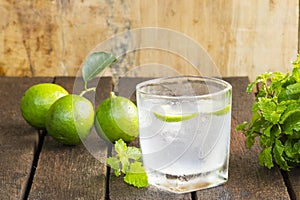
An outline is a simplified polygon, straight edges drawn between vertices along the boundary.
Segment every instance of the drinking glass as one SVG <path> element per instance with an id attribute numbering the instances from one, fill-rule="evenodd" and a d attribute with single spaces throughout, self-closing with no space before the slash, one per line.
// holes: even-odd
<path id="1" fill-rule="evenodd" d="M 149 184 L 153 185 L 166 190 L 177 193 L 183 193 L 208 188 L 222 184 L 226 182 L 228 178 L 228 171 L 230 144 L 231 110 L 232 89 L 231 85 L 223 80 L 216 78 L 196 76 L 178 76 L 174 77 L 160 78 L 139 83 L 136 87 L 136 92 L 139 122 L 139 136 L 140 146 L 142 151 L 143 163 L 147 173 Z"/>

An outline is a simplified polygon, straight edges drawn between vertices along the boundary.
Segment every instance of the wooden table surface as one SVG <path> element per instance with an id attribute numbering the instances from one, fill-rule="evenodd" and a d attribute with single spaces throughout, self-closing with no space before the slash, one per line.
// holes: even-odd
<path id="1" fill-rule="evenodd" d="M 73 91 L 75 77 L 40 77 L 30 78 L 8 77 L 0 77 L 0 161 L 0 199 L 21 199 L 50 200 L 54 199 L 63 200 L 73 199 L 80 200 L 107 199 L 227 199 L 300 199 L 300 168 L 287 172 L 282 172 L 276 167 L 270 170 L 259 166 L 257 159 L 260 149 L 257 143 L 251 150 L 245 147 L 245 137 L 234 129 L 235 126 L 251 117 L 251 108 L 254 98 L 253 94 L 247 94 L 245 90 L 249 81 L 247 77 L 238 77 L 224 78 L 233 85 L 233 103 L 230 158 L 229 169 L 229 179 L 226 184 L 209 189 L 179 195 L 160 190 L 152 186 L 141 189 L 134 188 L 124 183 L 122 177 L 116 177 L 103 162 L 107 156 L 111 154 L 111 149 L 107 143 L 98 138 L 94 130 L 83 144 L 71 147 L 59 144 L 44 132 L 36 130 L 28 125 L 21 116 L 20 109 L 20 101 L 26 89 L 35 84 L 45 82 L 52 82 L 60 84 L 66 88 L 69 92 Z M 95 101 L 95 106 L 108 97 L 110 92 L 114 87 L 118 89 L 119 95 L 135 100 L 135 85 L 145 79 L 139 78 L 122 78 L 114 86 L 111 77 L 105 77 L 91 83 L 97 86 L 96 96 L 90 95 Z"/>

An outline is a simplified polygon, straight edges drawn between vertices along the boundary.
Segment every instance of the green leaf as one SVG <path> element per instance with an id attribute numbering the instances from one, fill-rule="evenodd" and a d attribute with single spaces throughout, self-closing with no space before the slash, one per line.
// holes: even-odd
<path id="1" fill-rule="evenodd" d="M 245 120 L 244 122 L 240 124 L 235 127 L 236 130 L 241 131 L 245 130 L 248 124 L 247 120 L 246 122 Z"/>
<path id="2" fill-rule="evenodd" d="M 273 145 L 274 143 L 275 138 L 275 134 L 277 134 L 276 131 L 273 131 L 277 128 L 273 128 L 278 126 L 271 124 L 273 125 L 270 125 L 266 128 L 263 130 L 263 134 L 260 137 L 260 145 L 263 147 L 268 147 Z"/>
<path id="3" fill-rule="evenodd" d="M 139 148 L 133 147 L 128 147 L 127 152 L 128 158 L 136 160 L 140 160 L 141 158 L 141 150 Z"/>
<path id="4" fill-rule="evenodd" d="M 253 135 L 248 134 L 250 135 L 246 136 L 246 141 L 245 142 L 247 147 L 250 148 L 254 145 L 255 139 L 258 135 L 252 134 Z"/>
<path id="5" fill-rule="evenodd" d="M 300 140 L 296 139 L 297 140 L 293 139 L 288 139 L 285 143 L 285 152 L 288 157 L 291 158 L 299 160 L 300 158 Z"/>
<path id="6" fill-rule="evenodd" d="M 285 74 L 280 72 L 274 72 L 272 77 L 271 80 L 271 85 L 270 83 L 269 89 L 274 95 L 278 95 L 283 89 L 286 89 L 282 86 L 285 85 L 287 81 L 288 83 L 289 77 L 290 79 L 289 74 Z"/>
<path id="7" fill-rule="evenodd" d="M 283 156 L 283 153 L 285 148 L 281 142 L 280 140 L 276 140 L 275 143 L 275 145 L 273 149 L 273 154 L 275 162 L 280 166 L 280 168 L 286 171 L 289 171 L 290 166 L 289 168 L 287 161 L 286 163 L 286 161 Z"/>
<path id="8" fill-rule="evenodd" d="M 276 138 L 280 136 L 282 132 L 281 126 L 278 124 L 277 124 L 273 126 L 270 132 L 272 132 L 272 136 L 273 134 Z"/>
<path id="9" fill-rule="evenodd" d="M 288 96 L 290 94 L 296 94 L 300 93 L 300 83 L 297 83 L 287 86 L 287 92 Z"/>
<path id="10" fill-rule="evenodd" d="M 293 131 L 293 134 L 292 135 L 288 135 L 288 139 L 295 139 L 300 140 L 300 131 Z"/>
<path id="11" fill-rule="evenodd" d="M 257 83 L 257 81 L 256 81 L 249 83 L 246 89 L 246 92 L 250 93 L 251 91 L 252 93 L 253 88 Z"/>
<path id="12" fill-rule="evenodd" d="M 291 115 L 300 111 L 300 101 L 286 100 L 288 101 L 282 102 L 286 104 L 287 104 L 286 109 L 285 108 L 284 112 L 281 117 L 280 123 L 283 124 L 286 119 Z"/>
<path id="13" fill-rule="evenodd" d="M 259 164 L 262 166 L 264 166 L 270 169 L 271 168 L 275 165 L 273 163 L 272 152 L 271 154 L 272 148 L 270 147 L 263 149 L 260 153 L 258 157 Z"/>
<path id="14" fill-rule="evenodd" d="M 87 58 L 83 64 L 82 69 L 82 73 L 83 79 L 86 85 L 87 82 L 91 80 L 95 77 L 102 71 L 107 67 L 114 63 L 117 59 L 116 58 L 113 54 L 104 52 L 95 52 L 91 54 L 87 57 Z"/>
<path id="15" fill-rule="evenodd" d="M 120 174 L 120 160 L 115 157 L 110 157 L 106 159 L 106 163 L 113 169 L 116 176 L 119 176 Z"/>
<path id="16" fill-rule="evenodd" d="M 127 146 L 125 142 L 121 139 L 117 140 L 119 141 L 116 141 L 114 146 L 115 148 L 115 150 L 117 153 L 118 154 L 124 155 L 127 151 Z"/>
<path id="17" fill-rule="evenodd" d="M 117 142 L 116 140 L 114 147 L 115 147 L 116 155 L 115 157 L 110 157 L 106 159 L 107 164 L 113 169 L 114 169 L 115 175 L 117 176 L 121 175 L 121 173 L 125 174 L 124 179 L 125 182 L 136 187 L 144 187 L 148 186 L 148 178 L 144 168 L 142 165 L 141 158 L 142 157 L 140 148 L 135 147 L 127 146 L 125 142 L 121 139 L 120 138 Z"/>
<path id="18" fill-rule="evenodd" d="M 290 135 L 294 133 L 293 131 L 300 131 L 300 112 L 298 112 L 300 111 L 296 112 L 291 115 L 287 118 L 286 119 L 284 122 L 283 127 L 283 131 L 284 129 L 285 134 Z"/>
<path id="19" fill-rule="evenodd" d="M 274 101 L 274 100 L 261 97 L 258 101 L 258 105 L 261 111 L 264 118 L 269 121 L 273 123 L 273 124 L 277 123 L 280 119 L 281 113 L 275 112 L 277 111 L 277 107 Z"/>
<path id="20" fill-rule="evenodd" d="M 295 65 L 293 66 L 295 66 L 292 72 L 292 75 L 296 82 L 300 82 L 300 62 Z"/>
<path id="21" fill-rule="evenodd" d="M 267 128 L 265 128 L 263 132 L 265 136 L 270 137 L 271 133 L 270 132 L 273 126 L 274 125 L 272 125 L 268 126 Z"/>
<path id="22" fill-rule="evenodd" d="M 124 181 L 129 184 L 139 188 L 143 187 L 147 187 L 148 185 L 148 178 L 144 168 L 141 164 L 140 162 L 132 162 L 130 166 L 130 170 L 127 172 L 125 178 L 124 176 Z"/>

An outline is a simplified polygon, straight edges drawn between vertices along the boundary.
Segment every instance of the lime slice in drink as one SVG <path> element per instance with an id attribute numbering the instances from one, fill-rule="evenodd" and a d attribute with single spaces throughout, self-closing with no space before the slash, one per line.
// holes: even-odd
<path id="1" fill-rule="evenodd" d="M 226 107 L 222 109 L 212 113 L 214 115 L 219 116 L 227 114 L 230 110 L 231 106 L 229 105 L 226 106 Z"/>
<path id="2" fill-rule="evenodd" d="M 199 113 L 194 113 L 186 115 L 163 115 L 156 112 L 152 113 L 159 119 L 163 121 L 170 122 L 178 122 L 190 119 L 197 116 L 198 114 Z"/>

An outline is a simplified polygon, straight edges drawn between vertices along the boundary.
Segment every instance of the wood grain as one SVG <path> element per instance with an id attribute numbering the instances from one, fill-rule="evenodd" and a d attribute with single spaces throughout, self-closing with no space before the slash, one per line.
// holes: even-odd
<path id="1" fill-rule="evenodd" d="M 41 151 L 39 160 L 29 197 L 29 199 L 105 199 L 106 191 L 106 165 L 104 161 L 107 156 L 107 144 L 99 138 L 94 129 L 93 129 L 87 139 L 81 145 L 75 146 L 65 146 L 60 144 L 55 141 L 48 135 L 46 137 Z M 95 84 L 99 85 L 97 94 L 88 96 L 97 99 L 92 102 L 96 105 L 105 98 L 109 96 L 112 86 L 111 78 L 104 78 Z M 78 81 L 73 78 L 67 77 L 55 78 L 55 82 L 66 88 L 71 93 L 73 93 L 73 89 L 77 84 L 82 86 L 79 79 Z"/>
<path id="2" fill-rule="evenodd" d="M 256 75 L 266 71 L 286 71 L 291 69 L 290 62 L 296 58 L 298 47 L 299 0 L 293 0 L 282 1 L 276 0 L 254 0 L 250 1 L 230 0 L 221 0 L 213 3 L 209 0 L 167 0 L 163 1 L 155 0 L 151 1 L 143 0 L 116 0 L 48 1 L 38 1 L 30 0 L 10 1 L 0 1 L 0 75 L 11 76 L 75 76 L 80 66 L 89 52 L 109 39 L 122 33 L 124 35 L 118 40 L 113 40 L 107 50 L 119 55 L 119 63 L 105 72 L 108 76 L 112 74 L 114 78 L 129 73 L 133 76 L 165 76 L 176 73 L 183 74 L 198 74 L 199 70 L 181 55 L 190 55 L 197 54 L 194 48 L 184 47 L 184 39 L 175 40 L 165 35 L 151 35 L 146 39 L 153 39 L 154 43 L 161 44 L 167 43 L 163 48 L 137 50 L 131 45 L 133 38 L 132 30 L 147 27 L 159 27 L 177 32 L 190 39 L 204 48 L 216 64 L 221 76 L 249 76 L 252 81 Z M 178 55 L 168 51 L 173 46 L 181 48 L 182 54 Z M 162 70 L 156 70 L 160 67 L 144 67 L 157 62 Z M 209 64 L 204 65 L 205 70 L 210 68 Z M 144 41 L 140 40 L 136 48 Z"/>
<path id="3" fill-rule="evenodd" d="M 299 167 L 294 169 L 293 168 L 290 172 L 286 172 L 286 177 L 288 180 L 287 184 L 290 189 L 290 194 L 293 200 L 294 199 L 300 199 L 300 169 Z"/>
<path id="4" fill-rule="evenodd" d="M 1 185 L 0 190 L 0 195 L 1 199 L 22 199 L 26 192 L 30 175 L 36 147 L 38 142 L 38 132 L 28 124 L 26 123 L 21 114 L 20 109 L 20 104 L 22 96 L 29 87 L 37 83 L 54 81 L 50 78 L 14 78 L 0 77 L 0 89 L 1 93 L 0 104 L 0 147 L 0 158 L 1 162 L 0 169 L 0 181 Z"/>

